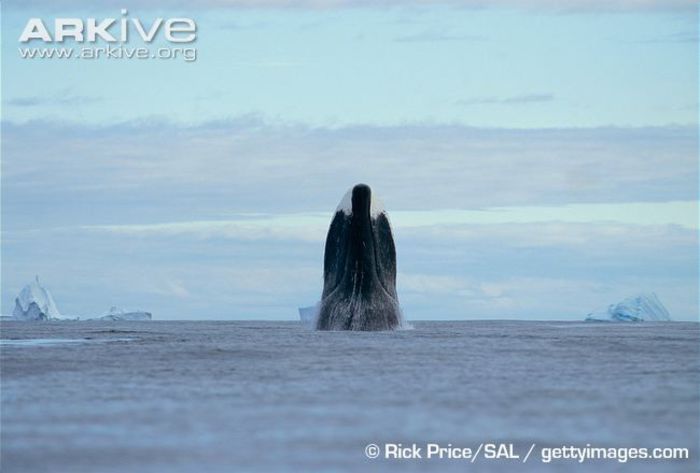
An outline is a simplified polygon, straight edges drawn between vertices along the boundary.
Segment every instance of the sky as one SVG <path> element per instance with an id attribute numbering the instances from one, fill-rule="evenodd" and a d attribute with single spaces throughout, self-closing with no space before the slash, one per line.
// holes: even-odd
<path id="1" fill-rule="evenodd" d="M 694 1 L 675 0 L 549 1 L 268 1 L 207 0 L 198 3 L 158 1 L 103 2 L 31 0 L 2 2 L 2 254 L 1 313 L 10 314 L 18 291 L 38 273 L 64 315 L 99 316 L 113 306 L 152 311 L 155 319 L 298 319 L 297 308 L 315 303 L 321 294 L 323 243 L 334 209 L 349 186 L 365 181 L 383 199 L 393 225 L 397 249 L 399 299 L 408 320 L 463 319 L 582 320 L 589 312 L 642 292 L 655 292 L 676 320 L 698 320 L 698 11 Z M 138 19 L 148 25 L 156 18 L 189 17 L 197 22 L 196 59 L 22 59 L 19 38 L 29 18 L 42 18 L 52 31 L 55 17 Z M 127 46 L 144 46 L 134 35 Z M 170 46 L 159 38 L 151 47 Z M 80 47 L 69 39 L 61 46 Z"/>

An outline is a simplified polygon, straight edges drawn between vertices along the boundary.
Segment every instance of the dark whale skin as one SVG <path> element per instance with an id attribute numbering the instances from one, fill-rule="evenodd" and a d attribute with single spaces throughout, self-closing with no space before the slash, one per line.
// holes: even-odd
<path id="1" fill-rule="evenodd" d="M 390 224 L 384 210 L 372 216 L 372 191 L 368 185 L 358 184 L 352 188 L 352 210 L 350 215 L 344 209 L 338 209 L 331 223 L 326 239 L 324 259 L 324 287 L 316 326 L 317 330 L 343 330 L 372 331 L 397 329 L 401 324 L 401 314 L 396 289 L 396 251 Z"/>

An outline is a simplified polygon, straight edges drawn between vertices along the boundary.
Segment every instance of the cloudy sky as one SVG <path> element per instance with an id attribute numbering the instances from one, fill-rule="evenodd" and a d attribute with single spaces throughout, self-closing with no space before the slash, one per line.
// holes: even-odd
<path id="1" fill-rule="evenodd" d="M 386 203 L 396 234 L 400 301 L 409 320 L 493 318 L 581 320 L 589 311 L 641 292 L 655 291 L 677 320 L 698 320 L 698 13 L 694 1 L 673 0 L 553 1 L 266 1 L 206 0 L 187 10 L 189 2 L 130 0 L 127 18 L 190 17 L 197 21 L 197 61 L 174 59 L 21 59 L 18 38 L 29 17 L 41 17 L 51 28 L 54 17 L 120 18 L 125 2 L 17 1 L 2 2 L 2 314 L 11 313 L 17 291 L 38 273 L 65 315 L 100 315 L 112 305 L 149 310 L 159 319 L 297 319 L 296 307 L 313 304 L 320 296 L 324 236 L 334 209 L 348 187 L 358 182 L 368 182 Z"/>

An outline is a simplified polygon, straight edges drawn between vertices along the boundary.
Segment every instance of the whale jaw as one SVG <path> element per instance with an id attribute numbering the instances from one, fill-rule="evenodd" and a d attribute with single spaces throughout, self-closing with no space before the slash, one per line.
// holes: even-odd
<path id="1" fill-rule="evenodd" d="M 334 217 L 327 235 L 324 262 L 324 289 L 317 324 L 318 330 L 391 330 L 401 325 L 401 316 L 396 290 L 396 255 L 390 224 L 384 211 L 373 201 L 371 189 L 365 185 L 361 184 L 354 187 L 343 200 Z"/>
<path id="2" fill-rule="evenodd" d="M 393 330 L 400 326 L 400 311 L 398 302 L 390 298 L 360 297 L 330 298 L 322 300 L 317 326 L 317 330 L 337 330 L 372 331 Z"/>

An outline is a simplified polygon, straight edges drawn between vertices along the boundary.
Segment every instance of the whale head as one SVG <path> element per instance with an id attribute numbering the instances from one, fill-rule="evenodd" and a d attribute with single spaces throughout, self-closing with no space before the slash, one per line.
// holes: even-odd
<path id="1" fill-rule="evenodd" d="M 391 330 L 401 325 L 401 315 L 396 290 L 396 252 L 391 227 L 386 213 L 380 201 L 374 196 L 370 187 L 364 184 L 358 184 L 348 191 L 337 208 L 326 237 L 324 261 L 324 287 L 317 322 L 317 330 Z"/>

